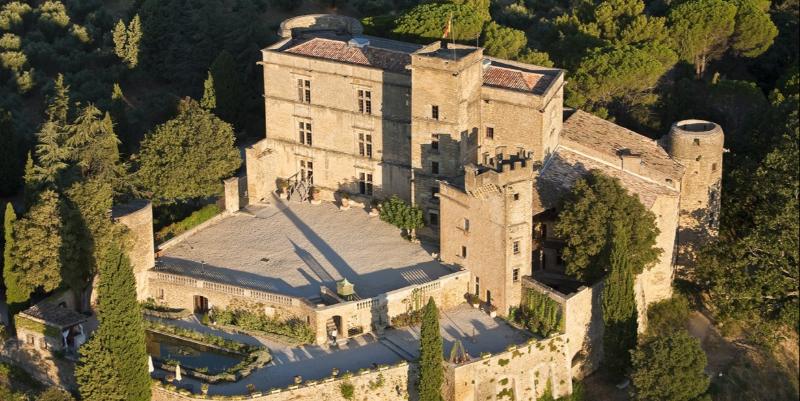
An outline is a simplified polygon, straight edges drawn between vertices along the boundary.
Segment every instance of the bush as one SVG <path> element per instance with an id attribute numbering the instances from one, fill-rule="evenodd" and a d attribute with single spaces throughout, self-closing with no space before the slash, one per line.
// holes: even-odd
<path id="1" fill-rule="evenodd" d="M 685 328 L 688 319 L 689 311 L 689 305 L 688 301 L 685 297 L 676 294 L 671 298 L 650 305 L 647 312 L 648 320 L 647 335 L 656 336 L 668 335 Z"/>
<path id="2" fill-rule="evenodd" d="M 564 328 L 564 317 L 559 304 L 546 295 L 533 290 L 528 290 L 525 296 L 523 303 L 518 310 L 512 317 L 532 332 L 540 335 L 546 337 L 556 332 L 563 332 Z"/>
<path id="3" fill-rule="evenodd" d="M 414 310 L 416 311 L 411 311 L 395 316 L 391 318 L 391 326 L 397 328 L 411 326 L 420 324 L 422 320 L 423 315 L 422 310 Z"/>
<path id="4" fill-rule="evenodd" d="M 341 383 L 339 387 L 342 397 L 346 399 L 347 400 L 353 400 L 355 396 L 355 388 L 353 384 L 347 381 Z"/>
<path id="5" fill-rule="evenodd" d="M 402 229 L 409 230 L 422 228 L 424 220 L 422 210 L 415 206 L 411 206 L 395 195 L 382 203 L 380 210 L 380 219 Z"/>
<path id="6" fill-rule="evenodd" d="M 172 224 L 158 231 L 155 236 L 157 242 L 163 242 L 191 229 L 219 214 L 222 210 L 215 204 L 209 204 L 192 213 L 184 219 L 178 222 Z"/>
<path id="7" fill-rule="evenodd" d="M 263 313 L 255 312 L 244 309 L 227 307 L 225 310 L 214 307 L 211 314 L 213 320 L 219 324 L 226 325 L 236 326 L 246 330 L 258 331 L 287 337 L 303 343 L 312 343 L 315 338 L 315 334 L 309 325 L 298 318 L 282 319 L 277 316 L 270 317 Z"/>

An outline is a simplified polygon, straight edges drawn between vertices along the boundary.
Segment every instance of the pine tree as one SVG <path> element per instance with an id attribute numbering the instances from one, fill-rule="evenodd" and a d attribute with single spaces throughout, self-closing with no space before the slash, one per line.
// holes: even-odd
<path id="1" fill-rule="evenodd" d="M 122 59 L 124 59 L 126 55 L 127 35 L 125 23 L 120 19 L 116 24 L 113 30 L 112 35 L 114 46 L 115 54 Z"/>
<path id="2" fill-rule="evenodd" d="M 84 353 L 82 347 L 81 366 L 76 373 L 80 386 L 80 391 L 84 400 L 100 400 L 150 401 L 150 379 L 147 367 L 147 355 L 145 345 L 145 336 L 141 313 L 136 298 L 136 284 L 131 264 L 119 242 L 114 242 L 109 247 L 99 268 L 98 303 L 97 309 L 99 326 L 90 342 L 92 344 Z M 124 233 L 117 233 L 116 238 L 125 237 Z M 109 383 L 115 383 L 113 389 L 109 389 Z M 108 395 L 103 394 L 110 391 Z"/>
<path id="3" fill-rule="evenodd" d="M 443 373 L 443 346 L 439 324 L 439 316 L 438 309 L 432 297 L 423 309 L 423 316 L 421 326 L 420 349 L 419 392 L 419 399 L 422 401 L 442 401 L 441 391 L 444 380 Z"/>
<path id="4" fill-rule="evenodd" d="M 204 82 L 204 91 L 203 96 L 200 103 L 201 107 L 207 110 L 214 110 L 216 107 L 216 98 L 214 84 L 214 78 L 209 71 L 207 78 Z"/>
<path id="5" fill-rule="evenodd" d="M 605 326 L 603 342 L 604 354 L 604 363 L 612 374 L 622 377 L 630 367 L 630 350 L 635 348 L 637 340 L 637 313 L 634 289 L 634 275 L 629 262 L 629 253 L 630 230 L 621 223 L 615 223 L 611 234 L 613 241 L 610 253 L 610 272 L 605 282 L 602 297 L 602 310 Z"/>
<path id="6" fill-rule="evenodd" d="M 136 67 L 138 63 L 139 49 L 139 45 L 142 35 L 140 18 L 137 13 L 127 26 L 122 20 L 118 21 L 114 28 L 112 35 L 115 48 L 115 54 L 130 68 Z"/>
<path id="7" fill-rule="evenodd" d="M 58 194 L 52 190 L 44 190 L 38 196 L 30 210 L 13 225 L 13 244 L 12 251 L 14 263 L 10 271 L 6 271 L 7 288 L 15 288 L 7 294 L 8 303 L 19 303 L 26 302 L 34 291 L 39 289 L 48 292 L 58 288 L 61 283 L 61 264 L 62 226 L 60 212 L 60 204 Z"/>

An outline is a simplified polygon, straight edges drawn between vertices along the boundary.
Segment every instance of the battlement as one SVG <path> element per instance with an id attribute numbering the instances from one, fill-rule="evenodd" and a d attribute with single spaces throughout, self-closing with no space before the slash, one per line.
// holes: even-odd
<path id="1" fill-rule="evenodd" d="M 481 48 L 438 41 L 436 41 L 412 53 L 412 68 L 419 67 L 451 71 L 456 73 L 476 63 L 480 63 L 483 58 L 483 49 Z"/>
<path id="2" fill-rule="evenodd" d="M 521 151 L 520 153 L 508 156 L 499 153 L 497 157 L 492 159 L 491 164 L 477 166 L 472 164 L 465 166 L 465 189 L 468 193 L 488 185 L 492 185 L 501 188 L 507 185 L 522 181 L 534 179 L 541 164 L 536 162 L 525 152 Z"/>

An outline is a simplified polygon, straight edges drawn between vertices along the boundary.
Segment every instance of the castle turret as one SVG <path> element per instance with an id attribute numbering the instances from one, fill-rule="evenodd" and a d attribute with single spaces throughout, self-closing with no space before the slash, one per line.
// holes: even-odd
<path id="1" fill-rule="evenodd" d="M 712 122 L 700 120 L 683 120 L 673 124 L 666 140 L 665 147 L 669 154 L 686 168 L 681 184 L 680 193 L 680 216 L 677 241 L 679 246 L 678 263 L 685 264 L 691 260 L 695 246 L 710 236 L 716 236 L 719 221 L 724 133 L 720 126 Z"/>

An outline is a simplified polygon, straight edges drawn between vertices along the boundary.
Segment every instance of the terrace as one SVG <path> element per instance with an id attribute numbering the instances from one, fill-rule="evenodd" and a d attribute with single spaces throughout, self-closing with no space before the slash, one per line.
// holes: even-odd
<path id="1" fill-rule="evenodd" d="M 451 273 L 450 269 L 435 261 L 422 246 L 407 241 L 401 237 L 398 229 L 361 210 L 340 211 L 335 205 L 328 203 L 317 205 L 284 201 L 276 199 L 274 203 L 247 208 L 212 225 L 188 237 L 162 252 L 155 270 L 317 301 L 322 286 L 336 292 L 336 282 L 345 279 L 354 284 L 357 298 L 367 299 L 397 289 L 429 282 Z"/>

